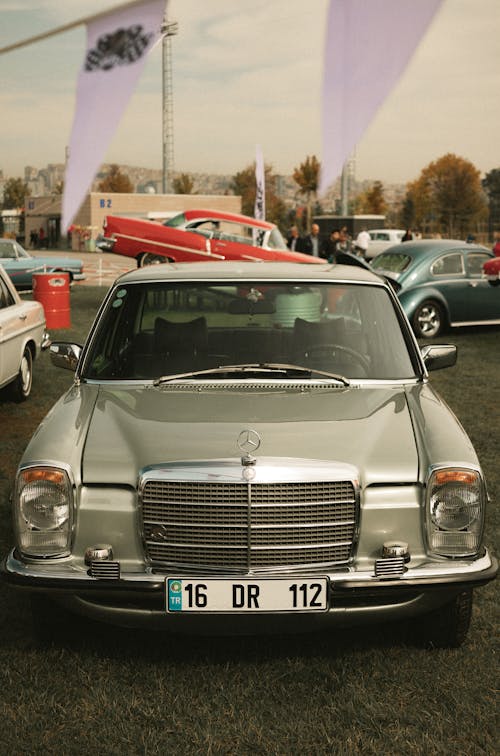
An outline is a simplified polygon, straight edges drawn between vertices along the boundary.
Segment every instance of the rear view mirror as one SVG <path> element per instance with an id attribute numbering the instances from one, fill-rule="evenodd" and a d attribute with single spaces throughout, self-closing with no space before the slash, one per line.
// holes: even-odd
<path id="1" fill-rule="evenodd" d="M 421 356 L 428 371 L 432 371 L 454 366 L 457 360 L 457 347 L 454 345 L 427 345 L 421 348 Z"/>
<path id="2" fill-rule="evenodd" d="M 250 315 L 261 314 L 271 314 L 275 313 L 275 308 L 274 303 L 269 300 L 261 299 L 263 300 L 254 301 L 247 298 L 238 298 L 230 301 L 228 308 L 228 312 L 231 314 L 246 314 Z"/>
<path id="3" fill-rule="evenodd" d="M 63 368 L 74 372 L 76 368 L 81 355 L 82 349 L 80 345 L 63 342 L 53 342 L 50 347 L 50 353 L 51 361 L 54 366 Z"/>

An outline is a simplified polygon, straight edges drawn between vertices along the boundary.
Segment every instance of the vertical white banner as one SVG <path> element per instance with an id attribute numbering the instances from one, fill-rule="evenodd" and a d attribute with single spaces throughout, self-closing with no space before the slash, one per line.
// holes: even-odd
<path id="1" fill-rule="evenodd" d="M 265 220 L 265 171 L 262 150 L 260 145 L 256 145 L 256 163 L 255 167 L 256 189 L 256 194 L 254 210 L 254 218 L 261 220 Z"/>
<path id="2" fill-rule="evenodd" d="M 108 15 L 89 21 L 87 27 L 87 47 L 84 63 L 79 75 L 74 120 L 69 145 L 69 154 L 66 171 L 62 204 L 62 234 L 66 232 L 90 187 L 141 73 L 148 53 L 161 36 L 161 27 L 166 8 L 166 0 L 146 0 L 133 6 L 119 7 Z"/>
<path id="3" fill-rule="evenodd" d="M 323 194 L 341 173 L 343 166 L 386 97 L 399 79 L 443 0 L 330 0 L 326 34 L 322 110 L 322 169 L 319 193 Z"/>

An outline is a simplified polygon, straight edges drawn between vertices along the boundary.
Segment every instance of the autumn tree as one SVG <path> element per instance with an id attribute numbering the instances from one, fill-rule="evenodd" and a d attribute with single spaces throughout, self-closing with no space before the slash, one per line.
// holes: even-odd
<path id="1" fill-rule="evenodd" d="M 408 185 L 408 198 L 413 202 L 415 225 L 426 232 L 438 232 L 451 238 L 465 235 L 486 217 L 487 209 L 485 197 L 480 183 L 480 173 L 470 161 L 449 153 L 425 167 L 417 180 Z"/>
<path id="2" fill-rule="evenodd" d="M 10 178 L 5 183 L 3 195 L 3 209 L 16 209 L 23 208 L 25 203 L 25 198 L 31 194 L 31 193 L 26 183 L 20 178 Z"/>
<path id="3" fill-rule="evenodd" d="M 193 194 L 194 184 L 192 177 L 187 173 L 181 173 L 180 175 L 173 179 L 172 186 L 173 184 L 173 190 L 175 194 Z"/>
<path id="4" fill-rule="evenodd" d="M 490 233 L 495 230 L 500 230 L 500 168 L 497 168 L 490 171 L 481 182 L 488 199 L 489 213 L 489 229 Z"/>
<path id="5" fill-rule="evenodd" d="M 108 173 L 98 185 L 98 192 L 123 193 L 133 193 L 133 185 L 128 176 L 122 173 L 118 165 L 115 164 L 111 165 Z"/>
<path id="6" fill-rule="evenodd" d="M 355 209 L 356 213 L 382 215 L 386 215 L 387 211 L 387 204 L 384 195 L 384 188 L 382 182 L 376 180 L 371 187 L 357 196 L 355 202 Z"/>
<path id="7" fill-rule="evenodd" d="M 410 229 L 419 226 L 415 222 L 415 211 L 414 202 L 410 191 L 407 192 L 403 200 L 400 212 L 400 224 L 402 227 Z"/>
<path id="8" fill-rule="evenodd" d="M 287 215 L 285 203 L 278 197 L 276 189 L 277 182 L 277 178 L 273 171 L 272 166 L 266 164 L 264 168 L 265 178 L 265 194 L 266 220 L 275 223 L 283 229 L 287 223 Z M 242 213 L 253 217 L 255 205 L 256 189 L 255 162 L 233 176 L 231 184 L 231 189 L 234 194 L 242 196 Z"/>
<path id="9" fill-rule="evenodd" d="M 317 194 L 319 186 L 320 174 L 320 163 L 315 155 L 305 157 L 307 159 L 294 169 L 293 176 L 294 181 L 299 185 L 299 193 L 305 197 L 307 210 L 307 231 L 310 231 L 312 212 L 311 213 L 313 198 L 317 199 Z"/>

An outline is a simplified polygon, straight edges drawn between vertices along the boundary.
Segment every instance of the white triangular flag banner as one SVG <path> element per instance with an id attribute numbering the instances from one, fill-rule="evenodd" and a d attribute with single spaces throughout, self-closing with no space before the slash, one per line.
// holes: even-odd
<path id="1" fill-rule="evenodd" d="M 262 150 L 260 145 L 256 145 L 256 164 L 255 168 L 256 186 L 256 195 L 254 209 L 254 218 L 261 220 L 265 220 L 265 170 Z"/>
<path id="2" fill-rule="evenodd" d="M 341 173 L 343 166 L 386 97 L 399 79 L 443 0 L 330 0 L 325 48 L 322 113 L 322 167 L 319 193 L 323 194 Z"/>
<path id="3" fill-rule="evenodd" d="M 66 169 L 62 207 L 62 233 L 66 233 L 80 206 L 103 160 L 110 142 L 141 74 L 148 53 L 161 36 L 161 28 L 166 8 L 166 0 L 149 0 L 132 6 L 120 7 L 106 16 L 101 15 L 87 24 L 87 46 L 84 63 L 79 75 L 74 120 L 69 145 L 69 155 Z"/>

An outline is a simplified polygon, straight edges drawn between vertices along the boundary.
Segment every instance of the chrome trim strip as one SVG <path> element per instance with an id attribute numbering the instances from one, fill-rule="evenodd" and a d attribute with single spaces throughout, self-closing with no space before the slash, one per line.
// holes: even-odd
<path id="1" fill-rule="evenodd" d="M 450 326 L 453 327 L 475 326 L 488 325 L 496 325 L 500 324 L 500 319 L 490 319 L 492 320 L 469 321 L 463 321 L 465 322 L 458 321 L 454 322 L 450 322 Z"/>
<path id="2" fill-rule="evenodd" d="M 140 243 L 144 243 L 158 247 L 186 252 L 208 258 L 212 258 L 220 260 L 226 260 L 225 256 L 207 251 L 197 250 L 187 247 L 170 243 L 166 243 L 128 235 L 115 233 L 114 235 L 116 239 L 122 239 L 128 241 L 132 241 Z"/>

